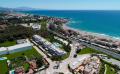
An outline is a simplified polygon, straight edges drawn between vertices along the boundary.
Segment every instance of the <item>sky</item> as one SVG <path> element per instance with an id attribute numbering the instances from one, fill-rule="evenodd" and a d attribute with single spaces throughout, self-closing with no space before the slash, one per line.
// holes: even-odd
<path id="1" fill-rule="evenodd" d="M 120 10 L 120 0 L 0 0 L 0 7 L 7 7 L 11 8 L 24 7 L 38 8 L 41 9 L 48 9 L 63 10 Z"/>

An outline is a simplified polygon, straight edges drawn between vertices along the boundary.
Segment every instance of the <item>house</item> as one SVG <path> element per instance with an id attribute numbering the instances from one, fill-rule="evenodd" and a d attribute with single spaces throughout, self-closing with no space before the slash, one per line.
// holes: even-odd
<path id="1" fill-rule="evenodd" d="M 25 39 L 19 39 L 18 41 L 17 39 L 17 44 L 27 43 L 26 42 L 28 41 Z"/>
<path id="2" fill-rule="evenodd" d="M 35 30 L 40 30 L 41 26 L 39 23 L 30 23 L 30 26 Z"/>
<path id="3" fill-rule="evenodd" d="M 27 39 L 19 39 L 18 41 L 17 39 L 17 44 L 29 43 L 31 42 Z"/>
<path id="4" fill-rule="evenodd" d="M 38 23 L 22 23 L 19 25 L 26 27 L 30 27 L 35 30 L 40 30 L 41 29 L 41 25 Z"/>
<path id="5" fill-rule="evenodd" d="M 25 23 L 23 23 L 19 25 L 26 27 L 29 27 L 29 24 Z"/>
<path id="6" fill-rule="evenodd" d="M 15 74 L 25 74 L 25 71 L 23 67 L 24 66 L 20 67 L 19 67 L 15 69 Z"/>
<path id="7" fill-rule="evenodd" d="M 68 45 L 68 41 L 62 39 L 58 37 L 54 36 L 54 38 L 60 41 L 66 45 Z"/>
<path id="8" fill-rule="evenodd" d="M 98 74 L 99 73 L 100 63 L 100 59 L 98 57 L 94 56 L 84 56 L 84 57 L 76 59 L 76 60 L 71 61 L 69 65 L 70 67 L 70 71 L 71 71 L 75 74 Z"/>

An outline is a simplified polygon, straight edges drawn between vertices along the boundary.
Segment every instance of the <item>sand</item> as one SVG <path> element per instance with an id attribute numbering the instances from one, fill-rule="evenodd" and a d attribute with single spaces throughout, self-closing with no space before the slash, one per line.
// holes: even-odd
<path id="1" fill-rule="evenodd" d="M 65 24 L 63 26 L 64 29 L 69 29 L 75 31 L 80 34 L 85 35 L 89 35 L 94 36 L 98 38 L 102 38 L 114 41 L 120 41 L 120 39 L 115 37 L 110 36 L 103 34 L 98 33 L 90 32 L 85 31 L 76 29 L 70 27 Z"/>

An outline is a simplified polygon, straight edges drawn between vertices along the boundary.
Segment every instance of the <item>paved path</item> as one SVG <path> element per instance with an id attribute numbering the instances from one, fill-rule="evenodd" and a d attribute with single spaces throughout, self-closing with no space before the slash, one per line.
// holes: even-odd
<path id="1" fill-rule="evenodd" d="M 105 69 L 104 74 L 106 74 L 107 70 L 107 67 L 105 63 L 104 67 L 105 65 Z"/>

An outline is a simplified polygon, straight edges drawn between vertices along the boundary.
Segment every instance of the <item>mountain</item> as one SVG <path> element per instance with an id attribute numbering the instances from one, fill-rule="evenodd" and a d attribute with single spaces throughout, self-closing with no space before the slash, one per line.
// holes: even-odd
<path id="1" fill-rule="evenodd" d="M 27 7 L 22 7 L 14 8 L 10 8 L 0 7 L 0 11 L 26 11 L 35 10 L 39 10 L 39 9 Z"/>
<path id="2" fill-rule="evenodd" d="M 17 7 L 19 8 L 14 8 L 14 10 L 20 11 L 24 11 L 35 10 L 39 10 L 35 8 L 25 7 Z"/>
<path id="3" fill-rule="evenodd" d="M 8 8 L 0 7 L 0 11 L 7 11 L 11 9 Z"/>

